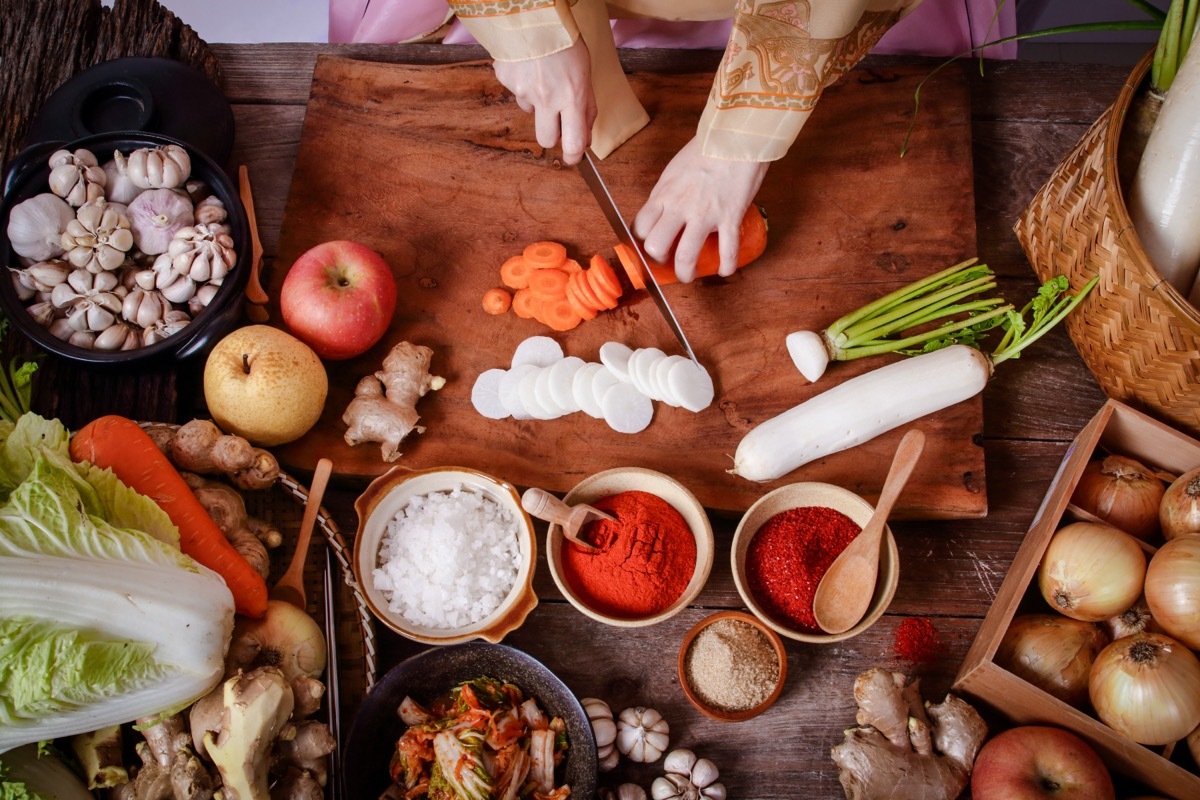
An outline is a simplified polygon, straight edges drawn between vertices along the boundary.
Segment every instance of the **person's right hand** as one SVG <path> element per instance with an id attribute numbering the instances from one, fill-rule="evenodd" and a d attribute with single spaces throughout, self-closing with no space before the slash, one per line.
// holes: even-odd
<path id="1" fill-rule="evenodd" d="M 561 138 L 564 163 L 575 165 L 582 159 L 583 150 L 590 145 L 591 128 L 597 113 L 590 77 L 590 56 L 581 36 L 570 48 L 532 60 L 509 62 L 496 62 L 494 67 L 497 80 L 513 93 L 520 109 L 534 112 L 536 139 L 543 148 L 553 148 Z"/>

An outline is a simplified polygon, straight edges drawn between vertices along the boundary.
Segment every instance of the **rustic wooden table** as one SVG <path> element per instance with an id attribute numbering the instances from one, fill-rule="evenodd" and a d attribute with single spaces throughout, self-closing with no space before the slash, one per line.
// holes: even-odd
<path id="1" fill-rule="evenodd" d="M 984 394 L 988 516 L 972 521 L 895 524 L 902 562 L 901 580 L 889 613 L 870 631 L 845 643 L 821 647 L 788 643 L 788 682 L 779 701 L 767 714 L 745 723 L 723 724 L 709 720 L 690 707 L 676 682 L 675 659 L 683 634 L 697 621 L 718 610 L 741 607 L 726 557 L 720 557 L 695 605 L 668 622 L 648 629 L 612 629 L 586 619 L 558 595 L 542 555 L 535 583 L 541 602 L 524 626 L 505 641 L 545 661 L 577 694 L 603 697 L 617 710 L 633 704 L 658 707 L 672 724 L 672 745 L 687 746 L 718 763 L 731 798 L 835 798 L 843 796 L 828 752 L 854 720 L 851 685 L 856 674 L 877 665 L 921 675 L 926 697 L 939 698 L 949 687 L 1071 439 L 1105 399 L 1064 332 L 1056 331 L 998 373 Z M 999 273 L 1006 296 L 1028 296 L 1036 286 L 1034 276 L 1011 230 L 1014 220 L 1062 157 L 1115 97 L 1128 72 L 1124 68 L 1012 62 L 989 64 L 982 78 L 974 65 L 962 64 L 970 85 L 978 254 Z M 275 252 L 316 55 L 328 53 L 378 60 L 430 63 L 481 57 L 482 50 L 431 46 L 214 45 L 226 93 L 233 105 L 238 131 L 231 165 L 247 164 L 253 181 L 259 223 L 268 262 Z M 199 362 L 150 373 L 111 376 L 48 361 L 35 398 L 35 409 L 76 426 L 99 413 L 118 412 L 135 417 L 182 420 L 197 412 Z M 899 622 L 910 616 L 930 617 L 940 634 L 941 648 L 934 663 L 915 665 L 900 661 L 893 642 Z M 688 71 L 712 69 L 716 53 L 640 51 L 623 54 L 630 69 Z M 348 536 L 357 528 L 352 503 L 359 486 L 336 483 L 325 504 Z M 421 648 L 380 632 L 380 663 L 389 665 Z M 736 518 L 714 518 L 718 553 L 727 555 Z M 623 768 L 614 777 L 648 784 L 661 768 Z M 346 725 L 363 687 L 344 685 Z"/>

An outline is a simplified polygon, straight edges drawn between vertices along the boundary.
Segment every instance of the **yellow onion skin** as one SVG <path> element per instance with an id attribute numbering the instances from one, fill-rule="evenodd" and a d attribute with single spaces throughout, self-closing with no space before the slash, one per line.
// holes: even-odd
<path id="1" fill-rule="evenodd" d="M 1105 724 L 1137 743 L 1147 745 L 1166 745 L 1183 739 L 1200 724 L 1200 660 L 1180 642 L 1162 634 L 1146 633 L 1118 639 L 1104 649 L 1094 663 L 1089 681 L 1089 695 L 1096 713 Z"/>
<path id="2" fill-rule="evenodd" d="M 1088 699 L 1088 677 L 1095 659 L 1108 643 L 1108 638 L 1098 625 L 1053 614 L 1024 614 L 1014 618 L 995 655 L 995 663 L 1064 702 L 1078 708 L 1085 706 Z"/>
<path id="3" fill-rule="evenodd" d="M 302 609 L 280 600 L 269 600 L 266 612 L 261 618 L 255 619 L 240 616 L 236 618 L 230 651 L 227 662 L 244 669 L 262 666 L 277 666 L 289 682 L 301 675 L 319 678 L 326 666 L 326 642 L 320 625 Z"/>
<path id="4" fill-rule="evenodd" d="M 1164 537 L 1169 540 L 1185 535 L 1200 533 L 1200 466 L 1183 474 L 1167 488 L 1159 505 L 1159 523 Z"/>
<path id="5" fill-rule="evenodd" d="M 1136 460 L 1117 455 L 1111 455 L 1100 461 L 1092 461 L 1086 467 L 1072 495 L 1071 503 L 1104 520 L 1111 525 L 1139 539 L 1148 540 L 1158 532 L 1160 504 L 1165 490 L 1164 484 L 1153 472 Z"/>
<path id="6" fill-rule="evenodd" d="M 1177 639 L 1193 649 L 1200 649 L 1200 535 L 1189 535 L 1167 541 L 1154 555 L 1147 570 L 1145 590 L 1147 603 L 1155 620 L 1165 633 Z"/>
<path id="7" fill-rule="evenodd" d="M 1142 593 L 1146 567 L 1146 556 L 1135 538 L 1111 526 L 1087 522 L 1077 522 L 1065 526 L 1055 533 L 1043 556 L 1038 572 L 1039 590 L 1052 609 L 1071 618 L 1088 622 L 1100 622 L 1125 611 L 1138 600 Z"/>

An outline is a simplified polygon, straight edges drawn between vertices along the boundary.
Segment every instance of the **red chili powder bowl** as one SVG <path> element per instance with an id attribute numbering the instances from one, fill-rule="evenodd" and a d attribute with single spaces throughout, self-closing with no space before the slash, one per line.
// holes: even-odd
<path id="1" fill-rule="evenodd" d="M 624 491 L 590 502 L 593 507 L 613 514 L 617 520 L 592 522 L 582 529 L 581 537 L 599 549 L 592 551 L 569 542 L 562 545 L 560 568 L 564 579 L 577 599 L 596 612 L 616 619 L 639 619 L 656 615 L 667 609 L 681 597 L 690 582 L 697 563 L 696 539 L 683 515 L 663 499 L 645 491 Z"/>

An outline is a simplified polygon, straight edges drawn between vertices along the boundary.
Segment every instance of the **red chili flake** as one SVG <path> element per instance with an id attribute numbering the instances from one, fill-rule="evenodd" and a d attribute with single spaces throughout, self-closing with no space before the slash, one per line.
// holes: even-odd
<path id="1" fill-rule="evenodd" d="M 860 526 L 840 511 L 821 506 L 794 508 L 777 514 L 765 522 L 756 533 L 747 550 L 746 569 L 749 586 L 756 600 L 771 617 L 792 628 L 812 633 L 821 633 L 813 612 L 813 600 L 819 581 L 839 554 L 861 531 Z"/>
<path id="2" fill-rule="evenodd" d="M 927 664 L 935 660 L 941 648 L 940 636 L 936 628 L 927 617 L 910 617 L 904 619 L 897 628 L 895 636 L 894 652 L 901 660 L 914 664 Z"/>

